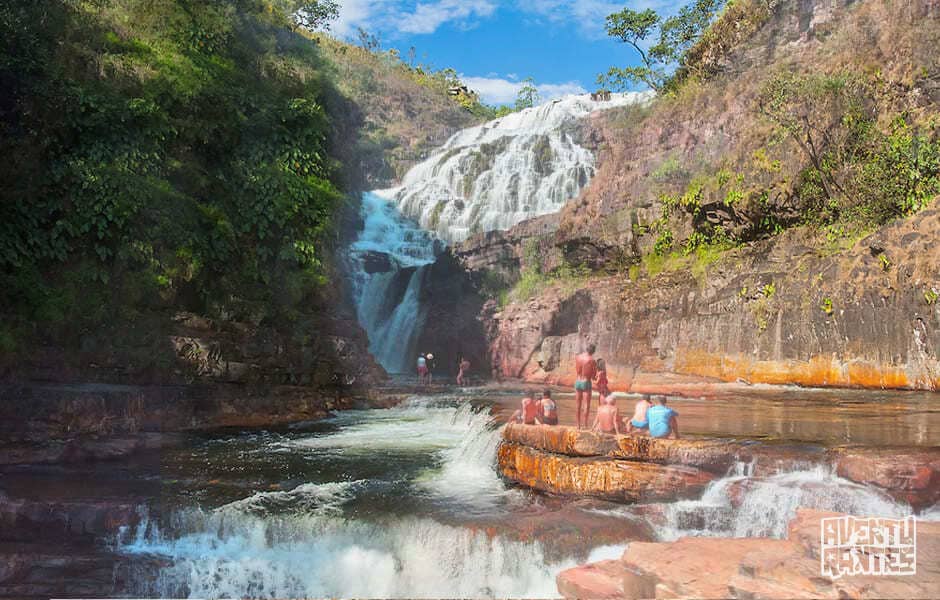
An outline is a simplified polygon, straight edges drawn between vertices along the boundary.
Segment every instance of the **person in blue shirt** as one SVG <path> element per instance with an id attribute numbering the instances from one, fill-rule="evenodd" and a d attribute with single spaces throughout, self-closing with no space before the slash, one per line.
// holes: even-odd
<path id="1" fill-rule="evenodd" d="M 666 406 L 666 397 L 661 395 L 653 396 L 653 405 L 648 408 L 646 416 L 649 426 L 649 433 L 652 438 L 661 438 L 672 437 L 679 440 L 679 433 L 677 419 L 678 413 L 672 409 Z"/>

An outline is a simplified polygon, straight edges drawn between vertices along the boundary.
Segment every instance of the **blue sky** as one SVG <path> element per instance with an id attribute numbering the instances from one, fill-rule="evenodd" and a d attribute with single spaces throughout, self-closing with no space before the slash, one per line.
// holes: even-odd
<path id="1" fill-rule="evenodd" d="M 544 100 L 570 93 L 582 93 L 596 89 L 596 77 L 610 66 L 635 64 L 638 59 L 630 48 L 607 37 L 604 31 L 604 20 L 607 14 L 629 7 L 638 10 L 653 8 L 663 14 L 670 14 L 685 2 L 681 0 L 624 0 L 620 2 L 597 0 L 341 0 L 341 16 L 333 26 L 333 33 L 339 37 L 355 39 L 358 26 L 380 36 L 383 48 L 398 48 L 405 57 L 410 47 L 415 46 L 418 62 L 453 68 L 490 104 L 512 103 L 521 79 L 530 76 L 535 79 Z"/>

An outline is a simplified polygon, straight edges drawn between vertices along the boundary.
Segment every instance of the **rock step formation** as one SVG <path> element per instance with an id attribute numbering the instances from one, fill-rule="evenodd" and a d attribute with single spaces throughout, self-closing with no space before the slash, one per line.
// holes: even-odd
<path id="1" fill-rule="evenodd" d="M 940 564 L 936 559 L 940 552 L 940 522 L 921 522 L 917 524 L 917 571 L 915 576 L 848 575 L 835 579 L 823 576 L 820 567 L 820 519 L 841 514 L 801 509 L 790 523 L 788 539 L 716 538 L 685 538 L 669 543 L 631 543 L 620 560 L 608 560 L 562 571 L 557 577 L 558 590 L 565 598 L 682 598 L 933 598 L 940 587 Z"/>
<path id="2" fill-rule="evenodd" d="M 632 503 L 672 499 L 677 497 L 698 495 L 715 475 L 694 468 L 666 466 L 649 463 L 604 458 L 584 457 L 574 458 L 534 449 L 518 444 L 504 443 L 499 447 L 498 458 L 501 473 L 508 479 L 537 490 L 568 495 L 581 495 Z"/>
<path id="3" fill-rule="evenodd" d="M 507 479 L 532 488 L 553 493 L 590 496 L 630 502 L 695 495 L 711 480 L 726 473 L 736 462 L 751 463 L 751 475 L 756 477 L 821 465 L 832 466 L 838 475 L 854 482 L 875 487 L 919 510 L 940 501 L 940 448 L 901 447 L 887 448 L 841 447 L 826 449 L 816 447 L 761 444 L 740 440 L 698 439 L 654 439 L 638 436 L 618 436 L 578 430 L 571 427 L 555 427 L 508 424 L 503 431 L 503 442 L 498 453 L 499 470 Z"/>

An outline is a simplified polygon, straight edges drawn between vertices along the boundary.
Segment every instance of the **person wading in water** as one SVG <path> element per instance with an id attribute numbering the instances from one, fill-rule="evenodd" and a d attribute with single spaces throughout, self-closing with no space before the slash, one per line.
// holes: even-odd
<path id="1" fill-rule="evenodd" d="M 466 385 L 466 374 L 470 367 L 470 362 L 465 357 L 461 356 L 458 361 L 458 372 L 456 381 L 457 385 L 462 386 Z"/>
<path id="2" fill-rule="evenodd" d="M 589 344 L 586 350 L 577 356 L 575 360 L 575 365 L 577 378 L 575 384 L 577 420 L 578 428 L 582 429 L 591 425 L 590 412 L 592 397 L 592 382 L 597 374 L 597 366 L 593 356 L 597 346 L 593 344 Z"/>

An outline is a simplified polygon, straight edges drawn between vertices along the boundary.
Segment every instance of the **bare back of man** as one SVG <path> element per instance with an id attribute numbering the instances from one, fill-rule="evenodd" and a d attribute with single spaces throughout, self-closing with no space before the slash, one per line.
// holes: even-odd
<path id="1" fill-rule="evenodd" d="M 619 434 L 620 419 L 618 410 L 613 401 L 612 397 L 608 396 L 599 408 L 597 414 L 593 427 L 594 430 L 606 433 Z"/>
<path id="2" fill-rule="evenodd" d="M 590 426 L 590 406 L 592 398 L 592 382 L 597 374 L 597 366 L 593 355 L 596 349 L 594 345 L 590 344 L 585 351 L 578 355 L 575 360 L 575 367 L 577 378 L 575 384 L 577 418 L 578 428 L 581 429 Z"/>

